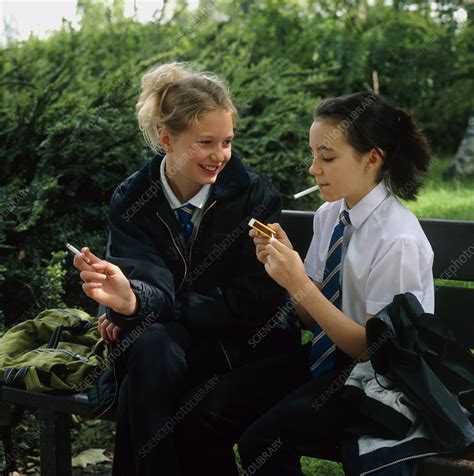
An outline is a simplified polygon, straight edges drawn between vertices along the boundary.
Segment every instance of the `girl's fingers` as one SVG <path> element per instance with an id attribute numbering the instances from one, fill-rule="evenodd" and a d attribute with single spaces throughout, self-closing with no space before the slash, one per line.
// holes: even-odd
<path id="1" fill-rule="evenodd" d="M 106 319 L 106 314 L 104 314 L 100 316 L 98 320 L 98 330 L 100 335 L 102 335 L 101 332 L 101 327 L 103 323 Z"/>
<path id="2" fill-rule="evenodd" d="M 101 261 L 101 259 L 96 256 L 92 253 L 88 247 L 84 247 L 81 249 L 81 253 L 83 253 L 86 258 L 90 260 L 90 263 L 88 264 L 93 264 Z"/>
<path id="3" fill-rule="evenodd" d="M 75 256 L 73 260 L 73 265 L 78 269 L 82 271 L 86 271 L 92 269 L 90 265 L 86 263 L 83 259 L 86 256 L 82 253 L 79 253 L 81 254 Z"/>
<path id="4" fill-rule="evenodd" d="M 97 263 L 92 264 L 93 269 L 99 272 L 105 273 L 107 275 L 111 275 L 116 274 L 120 272 L 120 268 L 105 260 L 102 260 Z"/>
<path id="5" fill-rule="evenodd" d="M 111 322 L 110 321 L 106 329 L 107 335 L 110 341 L 114 341 L 114 328 L 117 326 Z"/>
<path id="6" fill-rule="evenodd" d="M 109 342 L 108 337 L 106 330 L 107 325 L 108 321 L 106 320 L 104 320 L 99 326 L 99 332 L 101 336 L 104 341 Z"/>
<path id="7" fill-rule="evenodd" d="M 94 271 L 82 271 L 80 274 L 81 279 L 85 282 L 103 282 L 107 277 L 105 274 L 93 272 Z"/>
<path id="8" fill-rule="evenodd" d="M 119 340 L 120 336 L 120 331 L 121 331 L 119 327 L 115 325 L 112 332 L 113 334 L 113 341 L 115 342 Z"/>
<path id="9" fill-rule="evenodd" d="M 265 263 L 268 257 L 268 253 L 264 252 L 257 254 L 257 258 L 261 263 Z"/>
<path id="10" fill-rule="evenodd" d="M 97 296 L 97 291 L 102 288 L 102 284 L 100 283 L 82 283 L 82 288 L 85 294 L 92 299 L 97 300 L 95 301 L 99 302 Z"/>
<path id="11" fill-rule="evenodd" d="M 92 282 L 86 282 L 82 284 L 83 291 L 84 290 L 88 295 L 88 292 L 93 291 L 91 290 L 97 289 L 102 287 L 102 283 Z"/>
<path id="12" fill-rule="evenodd" d="M 287 241 L 289 242 L 290 241 L 286 233 L 279 223 L 275 223 L 271 225 L 274 229 L 276 232 L 276 233 L 275 237 L 278 239 L 283 241 L 283 242 Z M 285 245 L 288 247 L 288 244 Z"/>
<path id="13" fill-rule="evenodd" d="M 268 240 L 269 238 L 263 234 L 258 231 L 259 230 L 251 229 L 249 232 L 249 236 L 255 239 L 256 238 L 261 238 L 266 239 Z"/>
<path id="14" fill-rule="evenodd" d="M 270 256 L 274 256 L 278 254 L 280 254 L 281 253 L 277 251 L 276 247 L 274 247 L 272 243 L 270 243 L 266 245 L 265 248 L 266 253 Z"/>
<path id="15" fill-rule="evenodd" d="M 272 267 L 272 266 L 268 260 L 267 260 L 264 265 L 264 267 L 268 275 L 269 274 L 271 277 Z"/>
<path id="16" fill-rule="evenodd" d="M 253 239 L 255 245 L 268 244 L 269 240 L 269 238 L 265 237 L 261 236 L 263 237 L 257 237 Z"/>
<path id="17" fill-rule="evenodd" d="M 276 250 L 281 253 L 285 253 L 289 251 L 290 251 L 288 247 L 279 241 L 279 240 L 273 238 L 269 240 L 269 246 L 271 246 Z"/>

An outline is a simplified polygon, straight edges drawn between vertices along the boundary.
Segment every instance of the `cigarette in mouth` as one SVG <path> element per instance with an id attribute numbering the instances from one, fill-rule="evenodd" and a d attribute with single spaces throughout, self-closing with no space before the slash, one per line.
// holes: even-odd
<path id="1" fill-rule="evenodd" d="M 319 189 L 320 188 L 316 185 L 309 188 L 298 193 L 293 195 L 294 199 L 297 199 L 315 191 Z"/>

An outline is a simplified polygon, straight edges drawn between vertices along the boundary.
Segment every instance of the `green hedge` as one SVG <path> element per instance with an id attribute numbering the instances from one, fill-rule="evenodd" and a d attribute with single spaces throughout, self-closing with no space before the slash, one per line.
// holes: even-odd
<path id="1" fill-rule="evenodd" d="M 378 73 L 381 93 L 414 112 L 437 151 L 452 152 L 461 139 L 472 103 L 474 76 L 474 31 L 470 23 L 456 24 L 451 11 L 435 19 L 419 1 L 419 10 L 411 11 L 400 2 L 388 7 L 379 1 L 369 7 L 366 2 L 312 2 L 271 0 L 230 2 L 204 2 L 192 13 L 179 1 L 174 12 L 167 12 L 146 26 L 123 16 L 121 1 L 108 9 L 102 2 L 79 0 L 83 15 L 80 31 L 76 31 L 65 21 L 62 29 L 44 42 L 33 38 L 21 44 L 12 43 L 0 51 L 1 55 L 0 160 L 0 319 L 9 324 L 36 314 L 45 307 L 75 305 L 95 313 L 95 305 L 82 294 L 79 279 L 63 246 L 67 240 L 78 246 L 87 244 L 101 256 L 106 242 L 106 213 L 113 188 L 151 156 L 138 129 L 134 113 L 141 75 L 156 62 L 187 60 L 227 78 L 240 111 L 235 148 L 247 163 L 268 175 L 284 195 L 286 208 L 314 206 L 314 197 L 295 202 L 289 196 L 310 185 L 307 136 L 315 103 L 322 98 L 370 87 L 374 69 Z"/>

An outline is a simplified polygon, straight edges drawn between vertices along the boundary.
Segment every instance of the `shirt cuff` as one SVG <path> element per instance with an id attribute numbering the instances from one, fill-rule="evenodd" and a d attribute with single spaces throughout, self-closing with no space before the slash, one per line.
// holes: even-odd
<path id="1" fill-rule="evenodd" d="M 366 310 L 367 314 L 375 315 L 379 312 L 391 302 L 389 302 L 388 302 L 367 301 Z"/>
<path id="2" fill-rule="evenodd" d="M 305 269 L 307 274 L 313 281 L 318 282 L 322 282 L 323 278 L 323 274 L 322 272 L 315 269 L 312 265 L 312 264 L 305 260 L 304 263 Z"/>

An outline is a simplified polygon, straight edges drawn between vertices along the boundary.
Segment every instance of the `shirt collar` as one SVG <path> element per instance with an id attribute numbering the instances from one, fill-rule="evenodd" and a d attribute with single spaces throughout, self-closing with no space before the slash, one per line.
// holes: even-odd
<path id="1" fill-rule="evenodd" d="M 356 204 L 352 209 L 348 209 L 347 205 L 345 200 L 342 200 L 341 211 L 346 209 L 349 213 L 351 224 L 357 230 L 390 193 L 383 180 Z"/>
<path id="2" fill-rule="evenodd" d="M 169 184 L 165 174 L 165 170 L 166 156 L 165 156 L 160 165 L 160 176 L 163 187 L 164 194 L 173 210 L 182 207 L 184 204 L 180 202 L 178 198 L 176 197 Z M 210 184 L 206 184 L 200 189 L 198 193 L 191 198 L 186 204 L 190 204 L 201 209 L 203 209 L 210 192 L 211 186 Z"/>

